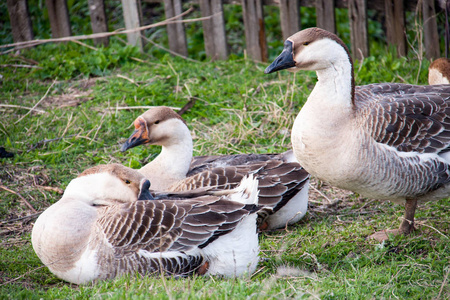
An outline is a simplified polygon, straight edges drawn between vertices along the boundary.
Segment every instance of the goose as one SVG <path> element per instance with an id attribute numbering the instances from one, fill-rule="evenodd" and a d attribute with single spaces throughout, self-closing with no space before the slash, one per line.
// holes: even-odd
<path id="1" fill-rule="evenodd" d="M 446 84 L 450 84 L 450 59 L 446 58 L 440 58 L 435 60 L 429 65 L 428 81 L 430 85 Z"/>
<path id="2" fill-rule="evenodd" d="M 228 191 L 220 196 L 207 195 L 183 200 L 152 200 L 148 190 L 150 183 L 143 175 L 134 170 L 118 164 L 98 166 L 88 169 L 70 182 L 61 199 L 44 211 L 35 222 L 32 232 L 32 245 L 37 255 L 53 274 L 66 281 L 77 284 L 83 284 L 94 281 L 114 278 L 121 275 L 139 273 L 143 275 L 158 273 L 180 277 L 193 274 L 206 275 L 219 275 L 228 277 L 241 276 L 252 273 L 257 266 L 259 249 L 256 223 L 257 197 L 258 199 L 257 180 L 251 176 L 245 177 L 237 188 Z"/>
<path id="3" fill-rule="evenodd" d="M 310 174 L 334 186 L 353 191 L 367 197 L 383 200 L 388 200 L 405 205 L 405 213 L 399 228 L 389 231 L 394 234 L 410 234 L 414 228 L 414 218 L 417 202 L 438 200 L 450 196 L 450 86 L 446 85 L 420 86 L 392 83 L 373 84 L 355 87 L 354 75 L 352 62 L 347 46 L 334 34 L 319 28 L 308 28 L 293 35 L 285 41 L 283 51 L 265 70 L 266 74 L 285 69 L 294 72 L 301 70 L 315 70 L 318 77 L 317 83 L 294 121 L 291 137 L 294 154 L 298 161 Z M 384 240 L 388 238 L 385 230 L 372 236 L 374 239 Z"/>
<path id="4" fill-rule="evenodd" d="M 279 154 L 243 154 L 193 157 L 193 141 L 185 120 L 169 107 L 160 106 L 151 108 L 134 121 L 135 130 L 123 145 L 121 149 L 123 151 L 142 144 L 158 145 L 162 146 L 160 154 L 154 159 L 138 170 L 152 182 L 152 188 L 157 190 L 180 191 L 212 186 L 222 189 L 234 188 L 246 174 L 252 173 L 256 175 L 259 182 L 259 204 L 272 209 L 259 211 L 260 218 L 258 222 L 261 230 L 270 230 L 283 228 L 288 224 L 293 224 L 299 221 L 307 212 L 308 200 L 309 175 L 295 160 L 292 150 Z"/>

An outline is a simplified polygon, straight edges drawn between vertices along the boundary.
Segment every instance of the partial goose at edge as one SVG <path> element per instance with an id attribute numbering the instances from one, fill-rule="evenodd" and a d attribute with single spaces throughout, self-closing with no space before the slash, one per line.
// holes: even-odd
<path id="1" fill-rule="evenodd" d="M 446 58 L 438 58 L 431 63 L 429 67 L 428 80 L 429 84 L 432 85 L 446 84 L 450 84 L 450 59 Z"/>

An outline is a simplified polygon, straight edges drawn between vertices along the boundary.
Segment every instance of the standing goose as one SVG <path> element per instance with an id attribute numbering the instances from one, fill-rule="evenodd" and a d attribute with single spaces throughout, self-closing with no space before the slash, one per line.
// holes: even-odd
<path id="1" fill-rule="evenodd" d="M 258 261 L 258 239 L 256 231 L 257 189 L 257 180 L 246 177 L 237 188 L 221 196 L 206 196 L 185 200 L 149 200 L 149 181 L 136 171 L 117 164 L 110 164 L 88 169 L 68 185 L 62 198 L 42 213 L 35 223 L 32 233 L 32 245 L 39 258 L 56 276 L 71 283 L 80 284 L 98 280 L 113 278 L 120 275 L 138 273 L 142 274 L 163 273 L 167 275 L 186 276 L 194 273 L 229 276 L 240 276 L 254 271 Z"/>
<path id="2" fill-rule="evenodd" d="M 269 73 L 284 69 L 295 72 L 301 70 L 316 70 L 318 81 L 296 119 L 292 131 L 292 141 L 294 153 L 301 165 L 312 175 L 335 186 L 356 192 L 367 197 L 389 200 L 405 204 L 405 214 L 399 229 L 391 232 L 409 234 L 414 228 L 414 214 L 418 201 L 438 200 L 450 196 L 450 85 L 420 86 L 390 83 L 374 84 L 355 87 L 352 62 L 347 47 L 336 35 L 318 28 L 309 28 L 294 34 L 285 41 L 284 50 L 264 72 Z M 386 233 L 373 237 L 381 239 L 387 239 Z"/>
<path id="3" fill-rule="evenodd" d="M 450 84 L 450 59 L 444 58 L 440 58 L 435 60 L 429 65 L 428 81 L 430 85 L 449 84 Z"/>
<path id="4" fill-rule="evenodd" d="M 168 107 L 161 106 L 150 109 L 135 120 L 134 124 L 136 129 L 122 147 L 122 151 L 142 144 L 161 145 L 162 149 L 160 154 L 152 161 L 138 170 L 152 182 L 152 186 L 155 190 L 182 191 L 205 187 L 215 187 L 219 189 L 228 189 L 236 187 L 244 176 L 248 174 L 255 174 L 259 182 L 259 204 L 272 208 L 272 214 L 267 216 L 265 209 L 260 212 L 262 219 L 260 229 L 269 229 L 283 228 L 288 224 L 296 223 L 306 214 L 308 202 L 309 174 L 297 163 L 291 151 L 279 154 L 247 154 L 193 157 L 193 144 L 191 135 L 186 123 L 178 114 Z"/>

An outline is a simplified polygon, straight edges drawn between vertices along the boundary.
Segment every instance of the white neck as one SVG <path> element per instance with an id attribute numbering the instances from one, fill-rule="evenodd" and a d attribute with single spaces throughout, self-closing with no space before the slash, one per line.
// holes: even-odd
<path id="1" fill-rule="evenodd" d="M 85 176 L 73 179 L 66 188 L 63 196 L 60 201 L 63 201 L 68 198 L 74 198 L 78 200 L 78 202 L 86 202 L 91 201 L 95 198 L 100 198 L 97 196 L 93 195 L 94 191 L 102 190 L 97 187 L 99 186 L 95 187 L 95 184 L 97 184 L 96 180 L 90 181 L 88 180 L 89 176 Z"/>
<path id="2" fill-rule="evenodd" d="M 97 201 L 119 199 L 124 202 L 131 202 L 137 200 L 137 195 L 122 182 L 119 178 L 108 173 L 97 173 L 76 178 L 71 181 L 65 190 L 63 198 L 60 201 L 68 197 L 75 198 L 79 202 L 84 202 L 89 205 L 98 204 Z"/>
<path id="3" fill-rule="evenodd" d="M 189 170 L 193 154 L 193 144 L 191 135 L 189 129 L 183 124 L 183 126 L 177 126 L 176 135 L 175 133 L 163 143 L 161 153 L 152 161 L 138 171 L 149 179 L 151 183 L 151 189 L 160 190 L 166 190 L 170 185 L 179 180 L 186 178 L 186 175 Z"/>
<path id="4" fill-rule="evenodd" d="M 305 48 L 297 53 L 294 59 L 299 65 L 298 70 L 312 70 L 316 71 L 318 77 L 318 81 L 315 86 L 308 99 L 306 105 L 311 105 L 311 102 L 316 102 L 322 109 L 327 107 L 331 110 L 338 107 L 352 107 L 352 88 L 353 76 L 351 60 L 347 51 L 343 46 L 336 41 L 331 39 L 326 38 L 314 42 L 312 46 Z"/>
<path id="5" fill-rule="evenodd" d="M 316 71 L 318 77 L 318 81 L 315 86 L 308 100 L 320 101 L 323 102 L 324 107 L 331 107 L 352 108 L 352 74 L 351 65 L 347 55 L 346 57 L 334 62 L 327 68 Z"/>
<path id="6" fill-rule="evenodd" d="M 308 172 L 313 173 L 316 168 L 327 169 L 340 153 L 345 153 L 345 149 L 340 148 L 345 147 L 344 143 L 336 144 L 336 135 L 343 134 L 352 134 L 348 127 L 349 122 L 353 115 L 352 94 L 352 79 L 351 64 L 347 53 L 344 48 L 339 46 L 324 50 L 320 64 L 315 67 L 318 76 L 318 80 L 306 103 L 302 108 L 294 123 L 291 135 L 294 153 L 297 159 L 300 163 Z M 333 59 L 325 60 L 326 56 L 331 53 Z"/>
<path id="7" fill-rule="evenodd" d="M 32 243 L 35 251 L 43 263 L 48 266 L 53 273 L 58 274 L 66 270 L 73 268 L 74 264 L 87 248 L 92 227 L 97 217 L 97 210 L 85 202 L 71 196 L 65 192 L 64 197 L 44 211 L 39 217 L 35 223 L 32 233 Z"/>

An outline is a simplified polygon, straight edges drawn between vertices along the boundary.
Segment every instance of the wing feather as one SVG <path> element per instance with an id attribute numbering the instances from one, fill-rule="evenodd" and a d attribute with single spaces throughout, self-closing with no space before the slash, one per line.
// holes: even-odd
<path id="1" fill-rule="evenodd" d="M 402 152 L 439 153 L 449 151 L 450 145 L 450 103 L 450 87 L 444 91 L 442 87 L 430 86 L 419 86 L 400 84 L 372 84 L 356 88 L 357 108 L 362 110 L 360 122 L 366 124 L 368 132 L 377 142 L 391 146 Z"/>
<path id="2" fill-rule="evenodd" d="M 107 207 L 96 224 L 102 231 L 106 239 L 113 249 L 117 257 L 122 257 L 143 250 L 150 252 L 181 251 L 187 251 L 195 247 L 203 247 L 219 237 L 233 230 L 244 217 L 255 211 L 250 206 L 230 201 L 223 197 L 209 196 L 200 200 L 161 200 L 143 201 Z"/>
<path id="3" fill-rule="evenodd" d="M 200 172 L 179 182 L 170 188 L 170 191 L 177 192 L 186 191 L 200 188 L 219 189 L 228 189 L 235 188 L 246 174 L 255 174 L 258 180 L 259 198 L 259 204 L 273 208 L 274 213 L 283 206 L 304 187 L 309 178 L 309 174 L 297 163 L 293 162 L 286 162 L 281 159 L 279 155 L 263 155 L 264 159 L 260 161 L 255 160 L 245 163 L 247 164 L 222 167 L 217 167 L 206 171 Z M 276 156 L 280 159 L 275 160 Z"/>

